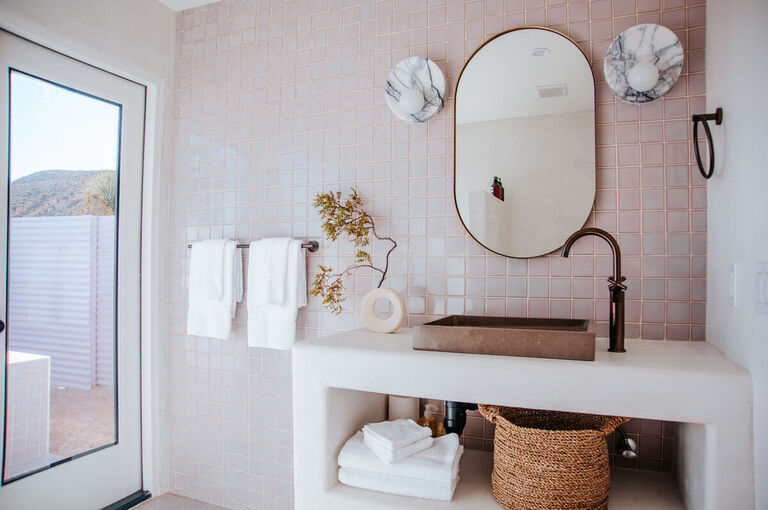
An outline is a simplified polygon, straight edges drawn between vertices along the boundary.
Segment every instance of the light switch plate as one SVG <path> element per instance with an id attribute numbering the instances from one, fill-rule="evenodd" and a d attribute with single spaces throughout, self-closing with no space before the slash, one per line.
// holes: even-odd
<path id="1" fill-rule="evenodd" d="M 734 263 L 729 264 L 729 291 L 728 304 L 732 307 L 736 307 L 739 305 L 738 298 L 738 288 L 739 264 L 734 262 Z"/>
<path id="2" fill-rule="evenodd" d="M 756 280 L 757 308 L 758 313 L 764 314 L 768 315 L 768 261 L 764 261 L 757 264 Z"/>

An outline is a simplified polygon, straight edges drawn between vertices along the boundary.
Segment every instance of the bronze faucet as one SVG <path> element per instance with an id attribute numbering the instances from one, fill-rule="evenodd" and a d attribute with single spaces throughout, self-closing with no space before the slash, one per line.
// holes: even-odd
<path id="1" fill-rule="evenodd" d="M 587 235 L 592 235 L 600 237 L 609 243 L 613 256 L 613 276 L 608 278 L 611 301 L 609 320 L 610 324 L 609 352 L 626 352 L 624 345 L 624 291 L 628 288 L 623 283 L 626 279 L 621 273 L 621 255 L 619 245 L 613 236 L 604 230 L 596 228 L 583 228 L 572 234 L 566 241 L 561 251 L 561 256 L 568 257 L 571 246 L 578 238 Z"/>

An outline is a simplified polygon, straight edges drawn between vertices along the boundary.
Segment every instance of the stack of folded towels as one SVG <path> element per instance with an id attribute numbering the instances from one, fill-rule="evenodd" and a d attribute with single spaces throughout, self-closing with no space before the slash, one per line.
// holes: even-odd
<path id="1" fill-rule="evenodd" d="M 454 433 L 432 439 L 430 427 L 421 427 L 410 418 L 365 425 L 362 432 L 358 432 L 345 443 L 339 455 L 339 481 L 344 484 L 370 490 L 428 499 L 450 501 L 459 479 L 459 462 L 463 449 Z"/>

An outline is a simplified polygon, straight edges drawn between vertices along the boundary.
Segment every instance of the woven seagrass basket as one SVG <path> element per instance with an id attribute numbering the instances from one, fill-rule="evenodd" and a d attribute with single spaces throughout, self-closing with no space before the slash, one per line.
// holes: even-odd
<path id="1" fill-rule="evenodd" d="M 495 424 L 494 461 L 492 476 L 492 492 L 498 503 L 508 510 L 607 510 L 610 481 L 610 472 L 606 437 L 629 418 L 480 405 L 478 410 L 486 419 Z"/>

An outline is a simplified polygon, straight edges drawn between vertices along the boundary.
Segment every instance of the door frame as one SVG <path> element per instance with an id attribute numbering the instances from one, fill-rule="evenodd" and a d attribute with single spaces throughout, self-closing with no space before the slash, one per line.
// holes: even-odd
<path id="1" fill-rule="evenodd" d="M 121 59 L 114 55 L 102 55 L 94 48 L 83 49 L 83 44 L 73 38 L 71 34 L 52 32 L 13 10 L 7 10 L 0 21 L 0 29 L 65 56 L 146 87 L 144 124 L 142 197 L 141 202 L 140 323 L 141 441 L 142 483 L 144 490 L 158 495 L 169 491 L 169 449 L 166 407 L 167 383 L 165 369 L 167 362 L 166 342 L 168 329 L 165 314 L 166 307 L 165 292 L 167 222 L 169 211 L 169 196 L 168 176 L 163 174 L 163 167 L 170 167 L 172 80 L 143 69 L 129 71 L 122 64 Z"/>

